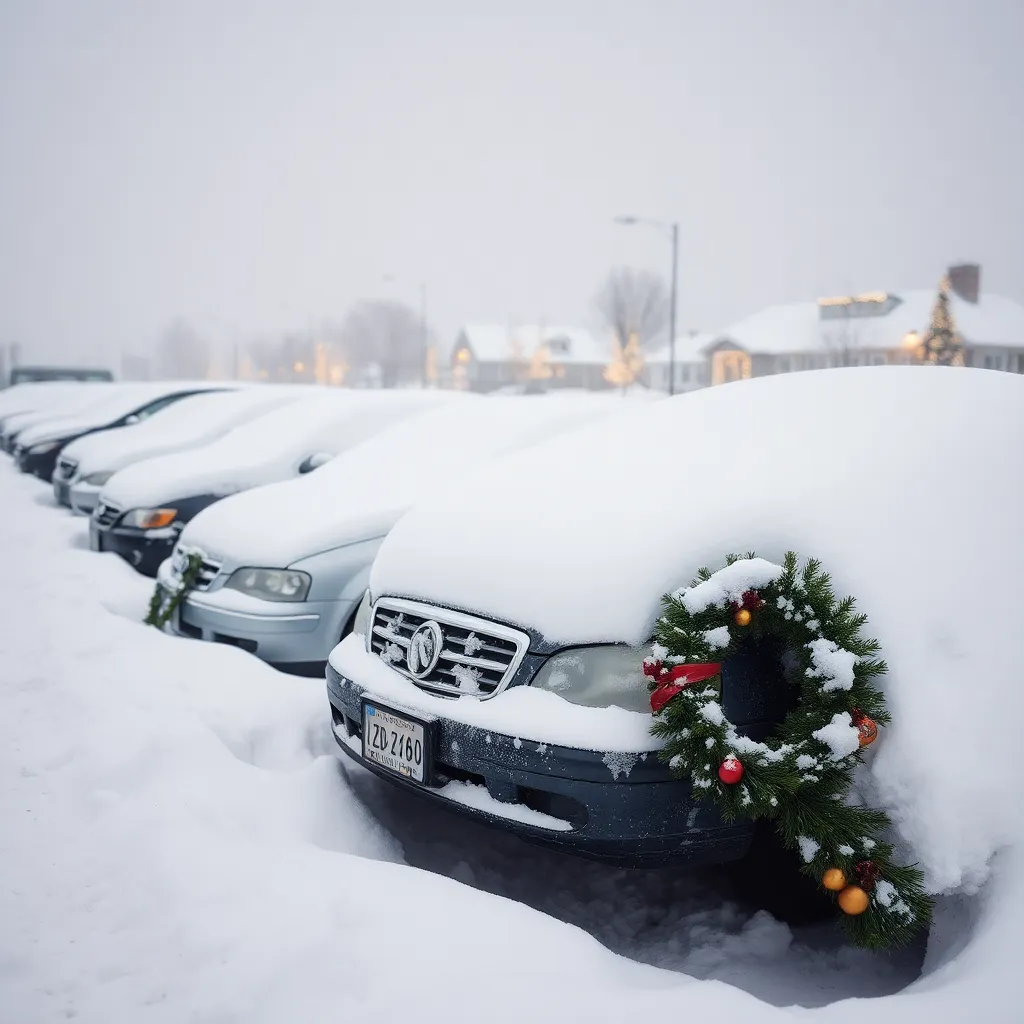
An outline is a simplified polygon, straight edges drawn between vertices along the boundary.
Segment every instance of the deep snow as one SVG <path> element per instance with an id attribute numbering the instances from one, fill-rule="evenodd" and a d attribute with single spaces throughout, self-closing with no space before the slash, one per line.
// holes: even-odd
<path id="1" fill-rule="evenodd" d="M 335 757 L 322 682 L 284 676 L 237 650 L 172 638 L 140 625 L 151 586 L 117 558 L 87 551 L 84 523 L 53 507 L 46 486 L 16 473 L 0 461 L 0 501 L 6 509 L 0 547 L 9 580 L 0 597 L 0 1008 L 0 1018 L 14 1022 L 263 1022 L 368 1019 L 379 1014 L 382 1001 L 424 1021 L 695 1019 L 736 1022 L 817 1021 L 1008 1021 L 1020 1019 L 1014 936 L 1024 897 L 1017 846 L 1005 851 L 1000 869 L 977 900 L 942 900 L 926 976 L 914 984 L 914 953 L 885 958 L 838 947 L 831 926 L 795 932 L 735 900 L 719 872 L 627 872 L 563 857 L 424 806 Z M 958 742 L 986 755 L 982 725 L 964 715 Z M 982 920 L 974 932 L 963 924 L 973 913 Z"/>

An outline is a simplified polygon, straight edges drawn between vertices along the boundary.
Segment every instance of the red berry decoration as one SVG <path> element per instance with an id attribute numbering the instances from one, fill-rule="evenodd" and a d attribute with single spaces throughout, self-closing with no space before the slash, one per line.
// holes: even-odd
<path id="1" fill-rule="evenodd" d="M 873 889 L 881 874 L 879 867 L 873 861 L 867 860 L 856 864 L 854 868 L 854 873 L 861 888 L 869 892 Z"/>
<path id="2" fill-rule="evenodd" d="M 730 754 L 722 763 L 718 771 L 719 778 L 724 784 L 733 785 L 739 782 L 743 778 L 744 770 L 742 763 L 735 757 Z"/>

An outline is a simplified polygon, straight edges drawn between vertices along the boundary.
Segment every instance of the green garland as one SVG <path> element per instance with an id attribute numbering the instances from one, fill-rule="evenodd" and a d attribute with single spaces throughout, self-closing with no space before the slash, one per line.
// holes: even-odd
<path id="1" fill-rule="evenodd" d="M 202 564 L 202 556 L 196 552 L 187 553 L 186 566 L 174 591 L 169 595 L 158 581 L 155 587 L 144 623 L 162 630 L 170 620 L 183 599 L 195 587 Z"/>
<path id="2" fill-rule="evenodd" d="M 874 741 L 878 725 L 890 722 L 882 693 L 872 684 L 887 671 L 877 641 L 861 636 L 867 616 L 855 614 L 853 597 L 837 600 L 819 562 L 810 559 L 800 571 L 796 554 L 789 552 L 782 567 L 754 556 L 729 556 L 726 566 L 714 573 L 702 568 L 691 586 L 665 597 L 663 615 L 657 624 L 654 658 L 645 662 L 644 673 L 652 677 L 653 733 L 665 741 L 661 755 L 678 778 L 690 778 L 694 797 L 713 800 L 725 818 L 772 819 L 785 847 L 800 852 L 805 873 L 823 883 L 836 894 L 851 941 L 870 950 L 902 946 L 930 922 L 933 901 L 924 888 L 921 870 L 894 862 L 892 845 L 884 839 L 892 825 L 884 810 L 850 803 L 847 797 L 866 743 Z M 769 742 L 757 742 L 738 733 L 723 713 L 720 666 L 748 638 L 780 637 L 787 649 L 787 675 L 799 691 L 799 701 Z"/>

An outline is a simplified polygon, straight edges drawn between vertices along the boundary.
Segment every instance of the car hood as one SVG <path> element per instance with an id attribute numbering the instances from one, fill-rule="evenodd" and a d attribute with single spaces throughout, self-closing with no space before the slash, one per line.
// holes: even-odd
<path id="1" fill-rule="evenodd" d="M 195 450 L 177 451 L 134 462 L 113 475 L 103 487 L 101 498 L 121 508 L 157 507 L 176 499 L 206 494 L 227 495 L 279 478 L 283 470 L 275 466 L 268 466 L 265 460 L 253 453 L 250 459 L 211 458 L 204 448 Z"/>
<path id="2" fill-rule="evenodd" d="M 213 558 L 243 565 L 283 567 L 320 552 L 385 535 L 407 508 L 410 498 L 401 495 L 372 493 L 372 486 L 353 481 L 333 494 L 312 486 L 315 473 L 307 477 L 285 481 L 235 494 L 203 510 L 184 528 L 180 544 L 198 548 Z"/>
<path id="3" fill-rule="evenodd" d="M 1018 569 L 1024 571 L 1018 527 L 1008 520 L 1024 503 L 1024 471 L 1017 449 L 1024 432 L 1024 377 L 973 370 L 920 367 L 879 367 L 805 372 L 708 388 L 654 405 L 623 422 L 602 422 L 526 453 L 514 454 L 424 502 L 398 523 L 378 552 L 371 579 L 372 592 L 436 601 L 536 629 L 554 643 L 641 642 L 650 636 L 664 593 L 689 583 L 700 566 L 719 567 L 728 553 L 749 551 L 778 561 L 788 549 L 821 559 L 842 592 L 861 596 L 865 613 L 914 618 L 913 595 L 922 583 L 956 593 L 955 580 L 978 578 L 978 563 L 999 566 L 1013 548 Z"/>

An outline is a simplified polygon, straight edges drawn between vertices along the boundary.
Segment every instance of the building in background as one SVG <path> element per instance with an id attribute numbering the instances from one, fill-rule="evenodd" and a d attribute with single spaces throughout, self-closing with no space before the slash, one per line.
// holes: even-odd
<path id="1" fill-rule="evenodd" d="M 676 339 L 674 358 L 675 385 L 673 391 L 677 394 L 705 387 L 710 384 L 710 362 L 706 351 L 718 337 L 715 333 L 694 331 L 687 335 Z M 641 379 L 652 389 L 668 393 L 671 355 L 667 342 L 645 356 L 645 369 Z"/>
<path id="2" fill-rule="evenodd" d="M 937 334 L 955 340 L 943 362 L 1024 373 L 1024 306 L 1007 298 L 980 291 L 980 267 L 972 263 L 950 268 L 938 288 L 896 292 L 876 292 L 821 298 L 816 301 L 773 306 L 740 321 L 714 337 L 701 351 L 707 360 L 711 385 L 765 375 L 831 367 L 898 364 L 937 361 L 926 342 Z"/>
<path id="3" fill-rule="evenodd" d="M 450 356 L 450 385 L 456 388 L 482 392 L 488 392 L 514 386 L 523 386 L 526 390 L 570 387 L 601 390 L 610 386 L 603 373 L 612 356 L 611 347 L 600 344 L 588 330 L 574 327 L 546 327 L 535 325 L 510 326 L 477 324 L 464 326 L 458 333 Z"/>

